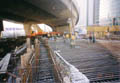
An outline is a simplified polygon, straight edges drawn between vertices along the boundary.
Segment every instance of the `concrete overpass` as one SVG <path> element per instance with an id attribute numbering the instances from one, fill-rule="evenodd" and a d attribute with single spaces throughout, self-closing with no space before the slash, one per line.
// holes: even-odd
<path id="1" fill-rule="evenodd" d="M 0 17 L 1 23 L 0 30 L 2 30 L 2 20 L 12 20 L 14 21 L 23 23 L 25 27 L 26 33 L 26 34 L 30 34 L 28 33 L 30 28 L 32 24 L 44 23 L 49 25 L 53 27 L 54 28 L 68 25 L 68 18 L 72 18 L 73 22 L 73 24 L 76 24 L 78 20 L 79 17 L 77 8 L 74 2 L 73 1 L 75 0 L 51 0 L 53 1 L 47 0 L 1 0 L 0 3 Z"/>

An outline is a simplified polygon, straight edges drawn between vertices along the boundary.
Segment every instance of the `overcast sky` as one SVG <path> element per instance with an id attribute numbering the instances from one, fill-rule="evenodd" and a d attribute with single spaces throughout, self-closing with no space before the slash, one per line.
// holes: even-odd
<path id="1" fill-rule="evenodd" d="M 45 24 L 38 24 L 38 25 L 43 31 L 48 32 L 52 32 L 52 31 L 51 27 Z"/>

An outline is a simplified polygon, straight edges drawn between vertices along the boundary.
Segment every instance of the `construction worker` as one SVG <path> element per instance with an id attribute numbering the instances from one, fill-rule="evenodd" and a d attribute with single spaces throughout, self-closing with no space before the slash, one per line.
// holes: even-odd
<path id="1" fill-rule="evenodd" d="M 92 41 L 92 37 L 93 36 L 89 35 L 89 40 L 91 44 Z"/>
<path id="2" fill-rule="evenodd" d="M 71 38 L 71 49 L 74 45 L 75 47 L 75 35 L 72 35 Z"/>
<path id="3" fill-rule="evenodd" d="M 92 40 L 94 44 L 96 41 L 94 33 L 93 34 Z"/>

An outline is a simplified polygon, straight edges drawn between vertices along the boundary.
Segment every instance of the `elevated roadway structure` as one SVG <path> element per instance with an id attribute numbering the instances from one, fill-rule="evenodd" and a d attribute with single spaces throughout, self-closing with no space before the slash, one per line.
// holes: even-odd
<path id="1" fill-rule="evenodd" d="M 2 30 L 2 20 L 11 20 L 16 22 L 20 22 L 24 24 L 25 26 L 25 28 L 30 28 L 31 26 L 31 24 L 38 24 L 42 23 L 47 24 L 53 27 L 54 29 L 52 30 L 55 30 L 55 28 L 68 25 L 68 19 L 70 18 L 72 19 L 72 23 L 75 24 L 78 22 L 79 17 L 78 10 L 74 2 L 76 0 L 51 0 L 53 1 L 47 0 L 1 0 L 0 3 L 0 23 L 1 25 L 0 30 Z M 25 29 L 26 30 L 26 34 L 28 35 L 29 29 Z M 66 28 L 65 26 L 64 28 Z"/>
<path id="2" fill-rule="evenodd" d="M 38 28 L 37 24 L 43 23 L 48 25 L 54 28 L 52 29 L 55 30 L 57 29 L 55 28 L 61 28 L 62 32 L 63 30 L 64 32 L 65 28 L 70 28 L 68 26 L 68 19 L 71 19 L 72 22 L 69 22 L 73 25 L 77 24 L 79 17 L 77 8 L 74 2 L 73 1 L 75 0 L 1 0 L 0 3 L 0 33 L 3 29 L 3 20 L 13 21 L 24 24 L 24 28 L 25 30 L 26 36 L 28 36 L 31 34 L 31 27 L 33 27 L 38 30 Z M 39 60 L 38 61 L 37 56 L 39 56 L 40 50 L 39 52 L 39 47 L 40 47 L 39 43 L 36 38 L 36 40 L 35 44 L 32 44 L 32 42 L 29 37 L 27 37 L 26 47 L 26 51 L 23 56 L 20 57 L 20 65 L 21 75 L 24 75 L 21 78 L 22 82 L 25 83 L 24 81 L 28 81 L 26 79 L 27 75 L 31 77 L 32 73 L 30 74 L 28 73 L 34 70 L 32 70 L 34 66 L 33 66 L 34 64 L 29 64 L 33 59 L 34 58 L 34 54 L 36 55 L 34 61 L 34 63 L 36 63 L 36 65 L 35 67 L 39 66 L 37 65 Z M 17 78 L 15 77 L 14 79 L 18 79 L 18 81 L 20 81 L 19 78 Z M 26 73 L 22 72 L 24 71 L 28 71 Z M 27 70 L 25 70 L 29 68 L 31 69 Z M 14 76 L 11 75 L 11 77 L 14 77 Z M 37 77 L 36 79 L 38 80 Z M 69 29 L 65 29 L 67 30 Z M 42 63 L 41 65 L 43 65 Z M 9 82 L 11 82 L 10 80 Z M 31 82 L 31 79 L 30 80 Z"/>

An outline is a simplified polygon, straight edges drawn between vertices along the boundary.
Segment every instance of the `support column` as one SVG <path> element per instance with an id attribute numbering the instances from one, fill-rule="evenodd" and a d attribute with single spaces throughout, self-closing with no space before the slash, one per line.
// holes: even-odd
<path id="1" fill-rule="evenodd" d="M 55 28 L 56 31 L 59 32 L 65 33 L 64 32 L 70 33 L 69 32 L 69 26 L 67 25 L 63 26 L 60 26 Z M 53 29 L 54 31 L 54 28 Z"/>
<path id="2" fill-rule="evenodd" d="M 30 38 L 31 32 L 31 28 L 32 24 L 24 24 L 24 29 L 27 37 L 26 41 L 27 47 L 27 52 L 31 47 L 31 42 Z"/>
<path id="3" fill-rule="evenodd" d="M 0 38 L 1 36 L 1 31 L 3 31 L 3 22 L 4 21 L 0 20 Z"/>
<path id="4" fill-rule="evenodd" d="M 31 39 L 28 37 L 26 40 L 27 48 L 30 49 L 31 47 Z"/>
<path id="5" fill-rule="evenodd" d="M 57 32 L 57 28 L 55 27 L 51 29 L 53 29 L 53 32 Z"/>
<path id="6" fill-rule="evenodd" d="M 26 36 L 30 36 L 31 35 L 31 31 L 32 29 L 31 28 L 32 24 L 24 24 L 24 28 Z"/>
<path id="7" fill-rule="evenodd" d="M 70 39 L 72 35 L 72 25 L 73 24 L 69 23 L 69 27 Z"/>

